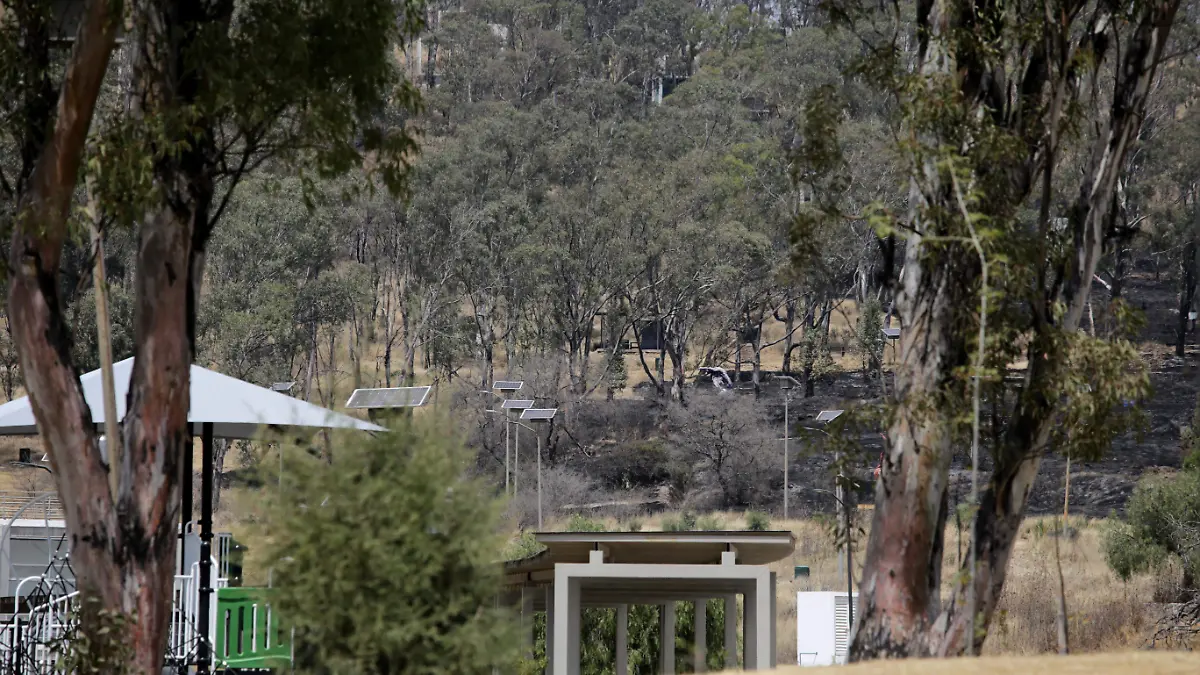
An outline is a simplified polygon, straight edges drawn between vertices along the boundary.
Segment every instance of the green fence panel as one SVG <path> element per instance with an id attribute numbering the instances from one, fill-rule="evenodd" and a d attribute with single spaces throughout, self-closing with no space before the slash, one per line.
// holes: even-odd
<path id="1" fill-rule="evenodd" d="M 216 637 L 214 647 L 215 662 L 227 668 L 252 669 L 280 668 L 290 664 L 292 655 L 289 631 L 284 631 L 279 625 L 279 621 L 270 604 L 271 588 L 228 587 L 217 590 Z"/>

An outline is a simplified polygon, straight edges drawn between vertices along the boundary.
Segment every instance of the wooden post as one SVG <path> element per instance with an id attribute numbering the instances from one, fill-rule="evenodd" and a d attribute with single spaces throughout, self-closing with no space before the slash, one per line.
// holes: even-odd
<path id="1" fill-rule="evenodd" d="M 119 500 L 121 442 L 117 417 L 110 322 L 107 299 L 107 289 L 101 221 L 98 202 L 95 196 L 92 182 L 90 178 L 85 181 L 92 232 L 94 256 L 93 279 L 95 295 L 97 331 L 102 380 L 106 443 L 109 468 L 109 484 L 114 503 Z"/>

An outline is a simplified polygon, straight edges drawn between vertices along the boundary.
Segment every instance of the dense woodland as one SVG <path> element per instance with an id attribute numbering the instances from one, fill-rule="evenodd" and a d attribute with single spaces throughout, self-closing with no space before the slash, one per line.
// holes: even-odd
<path id="1" fill-rule="evenodd" d="M 888 391 L 881 324 L 896 325 L 893 282 L 904 268 L 904 238 L 882 236 L 872 214 L 905 204 L 903 159 L 892 141 L 904 121 L 894 97 L 877 87 L 862 65 L 871 48 L 808 4 L 700 4 L 663 0 L 643 3 L 474 3 L 427 6 L 421 38 L 394 55 L 423 96 L 420 111 L 387 113 L 418 130 L 419 149 L 404 196 L 364 189 L 360 181 L 293 175 L 286 165 L 270 159 L 244 177 L 213 233 L 197 322 L 197 361 L 259 384 L 296 380 L 292 394 L 336 408 L 354 387 L 438 384 L 440 398 L 462 408 L 483 469 L 499 476 L 504 428 L 473 394 L 499 377 L 523 377 L 542 403 L 576 409 L 546 439 L 551 464 L 571 459 L 561 503 L 607 499 L 586 491 L 676 486 L 676 501 L 689 491 L 675 461 L 629 458 L 648 448 L 678 449 L 685 418 L 730 414 L 723 403 L 669 413 L 666 408 L 620 405 L 621 398 L 689 404 L 698 366 L 724 366 L 767 402 L 737 406 L 742 445 L 764 451 L 736 453 L 733 471 L 719 452 L 704 461 L 762 488 L 751 492 L 726 485 L 689 503 L 702 507 L 772 506 L 778 501 L 783 477 L 768 440 L 782 422 L 781 404 L 764 370 L 789 372 L 804 385 L 798 397 L 883 401 Z M 1155 79 L 1147 118 L 1117 192 L 1113 238 L 1095 280 L 1089 329 L 1106 331 L 1109 301 L 1124 296 L 1131 274 L 1176 297 L 1179 321 L 1158 314 L 1147 332 L 1183 351 L 1195 327 L 1187 321 L 1197 288 L 1197 167 L 1191 139 L 1200 132 L 1188 110 L 1200 68 L 1189 53 L 1175 56 Z M 90 244 L 83 226 L 64 254 L 62 287 L 80 370 L 99 367 Z M 133 354 L 136 233 L 118 223 L 105 233 L 114 354 Z M 819 172 L 813 163 L 815 102 L 835 105 L 839 164 Z M 6 395 L 20 394 L 21 378 L 13 341 L 0 343 Z M 877 440 L 866 437 L 860 470 L 874 465 Z M 860 377 L 858 389 L 834 386 L 838 374 Z M 1085 145 L 1075 142 L 1062 162 L 1078 164 Z M 835 201 L 837 218 L 810 218 Z M 812 508 L 829 508 L 828 500 L 808 496 Z"/>
<path id="2" fill-rule="evenodd" d="M 4 17 L 5 66 L 4 221 L 12 231 L 0 364 L 7 397 L 29 390 L 49 437 L 59 491 L 75 503 L 69 525 L 115 533 L 80 556 L 108 604 L 152 616 L 170 548 L 121 538 L 154 535 L 174 519 L 176 461 L 186 442 L 186 362 L 193 360 L 259 384 L 295 381 L 294 395 L 337 408 L 353 387 L 432 384 L 475 452 L 474 470 L 500 489 L 505 429 L 480 391 L 500 377 L 527 380 L 529 395 L 563 412 L 541 437 L 552 509 L 611 498 L 598 490 L 695 508 L 774 508 L 784 486 L 778 450 L 781 400 L 773 374 L 789 374 L 803 416 L 831 404 L 852 410 L 829 434 L 808 434 L 802 479 L 828 485 L 833 449 L 856 471 L 866 500 L 871 466 L 882 470 L 853 656 L 975 654 L 998 602 L 1014 540 L 1044 459 L 1057 455 L 1093 463 L 1137 425 L 1152 392 L 1146 354 L 1156 340 L 1187 357 L 1200 274 L 1200 129 L 1192 110 L 1200 82 L 1194 8 L 1177 0 L 894 3 L 525 2 L 407 3 L 253 0 L 213 3 L 191 14 L 164 0 L 130 9 L 130 38 L 120 43 L 98 0 L 64 56 L 37 0 Z M 115 357 L 139 356 L 113 491 L 72 377 L 100 364 L 91 234 L 102 229 Z M 940 601 L 941 533 L 957 501 L 967 501 L 973 540 L 948 604 Z M 720 395 L 695 375 L 704 366 L 726 367 L 746 392 Z M 952 466 L 978 470 L 969 498 L 950 492 Z M 903 562 L 882 543 L 888 535 L 921 543 Z M 239 447 L 242 466 L 259 461 L 262 448 Z M 890 359 L 882 327 L 902 329 Z M 517 497 L 516 518 L 527 525 L 532 509 Z M 191 28 L 154 37 L 178 19 Z"/>

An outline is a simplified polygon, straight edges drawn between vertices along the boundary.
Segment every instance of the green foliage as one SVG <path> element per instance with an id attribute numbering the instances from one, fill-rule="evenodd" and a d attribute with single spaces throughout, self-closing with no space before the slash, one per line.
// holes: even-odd
<path id="1" fill-rule="evenodd" d="M 400 419 L 390 432 L 367 438 L 347 435 L 338 439 L 336 456 L 332 465 L 303 453 L 288 458 L 288 489 L 272 494 L 264 534 L 278 592 L 274 605 L 285 625 L 294 626 L 299 672 L 380 675 L 387 673 L 487 673 L 512 662 L 516 642 L 508 612 L 494 607 L 500 584 L 499 506 L 486 487 L 464 476 L 466 462 L 461 443 L 445 434 L 445 424 Z"/>
<path id="2" fill-rule="evenodd" d="M 1191 425 L 1183 428 L 1181 435 L 1181 449 L 1183 468 L 1189 471 L 1200 471 L 1200 397 L 1197 397 L 1197 402 L 1193 414 Z"/>
<path id="3" fill-rule="evenodd" d="M 609 608 L 585 608 L 582 613 L 581 670 L 582 675 L 601 675 L 614 672 L 615 666 L 616 610 Z M 648 605 L 631 605 L 628 609 L 629 668 L 631 673 L 659 673 L 659 607 Z M 695 641 L 695 610 L 692 602 L 676 602 L 676 638 L 675 651 L 676 673 L 695 672 L 692 647 Z M 724 668 L 725 651 L 724 640 L 724 602 L 720 600 L 708 600 L 705 623 L 708 671 L 718 671 Z M 544 616 L 540 615 L 535 620 L 534 633 L 535 637 L 534 660 L 521 663 L 520 672 L 527 675 L 535 675 L 544 671 L 546 665 Z"/>
<path id="4" fill-rule="evenodd" d="M 759 511 L 747 511 L 745 514 L 746 529 L 752 531 L 769 531 L 771 526 L 770 518 L 766 513 Z"/>
<path id="5" fill-rule="evenodd" d="M 857 345 L 862 357 L 862 368 L 864 376 L 875 377 L 880 376 L 883 360 L 883 354 L 886 338 L 882 335 L 883 323 L 881 315 L 882 308 L 878 300 L 872 298 L 860 308 L 860 313 L 855 328 L 855 337 Z"/>
<path id="6" fill-rule="evenodd" d="M 73 608 L 68 618 L 66 631 L 49 642 L 48 648 L 56 657 L 55 672 L 76 675 L 125 675 L 130 673 L 134 655 L 133 646 L 129 638 L 129 628 L 134 618 L 121 612 L 103 608 L 99 599 L 94 596 L 81 595 L 80 606 Z M 97 628 L 90 631 L 80 630 L 84 619 Z"/>
<path id="7" fill-rule="evenodd" d="M 676 515 L 666 518 L 662 522 L 662 530 L 666 532 L 679 532 L 692 531 L 697 528 L 697 518 L 696 514 L 690 511 L 684 511 Z"/>
<path id="8" fill-rule="evenodd" d="M 536 539 L 535 533 L 530 530 L 521 530 L 517 535 L 508 542 L 504 550 L 503 555 L 503 560 L 520 560 L 537 554 L 546 549 Z"/>
<path id="9" fill-rule="evenodd" d="M 566 531 L 575 532 L 602 532 L 607 531 L 604 523 L 586 517 L 580 514 L 573 514 L 566 525 Z"/>
<path id="10" fill-rule="evenodd" d="M 1196 580 L 1200 578 L 1200 549 L 1196 546 L 1200 539 L 1200 472 L 1188 470 L 1171 475 L 1149 475 L 1141 479 L 1126 505 L 1126 513 L 1123 519 L 1112 521 L 1104 536 L 1105 555 L 1110 567 L 1123 578 L 1155 568 L 1170 556 L 1180 560 L 1184 573 L 1184 588 L 1192 589 Z"/>
<path id="11" fill-rule="evenodd" d="M 697 518 L 696 522 L 695 529 L 699 531 L 719 531 L 725 529 L 725 523 L 720 517 L 715 514 L 707 514 Z"/>

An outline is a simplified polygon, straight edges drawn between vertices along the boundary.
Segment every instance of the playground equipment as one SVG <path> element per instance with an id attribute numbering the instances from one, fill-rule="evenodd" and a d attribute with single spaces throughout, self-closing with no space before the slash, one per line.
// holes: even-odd
<path id="1" fill-rule="evenodd" d="M 227 533 L 217 534 L 217 555 L 208 561 L 219 575 L 213 584 L 217 600 L 205 620 L 199 600 L 201 587 L 200 563 L 188 556 L 199 550 L 197 534 L 189 532 L 179 556 L 187 573 L 175 575 L 165 665 L 168 672 L 188 673 L 203 653 L 212 654 L 212 668 L 218 672 L 287 668 L 292 659 L 290 632 L 282 629 L 270 605 L 270 589 L 229 587 L 231 539 Z M 52 675 L 58 662 L 69 649 L 69 642 L 77 625 L 76 614 L 78 597 L 64 533 L 58 537 L 48 564 L 42 574 L 21 579 L 16 585 L 12 609 L 0 624 L 0 672 L 15 675 Z M 206 635 L 216 636 L 212 644 L 205 643 Z"/>
<path id="2" fill-rule="evenodd" d="M 189 426 L 201 445 L 199 518 L 193 521 L 192 486 L 192 453 L 184 453 L 181 490 L 181 512 L 187 525 L 179 531 L 181 556 L 175 583 L 167 665 L 185 669 L 194 666 L 198 675 L 225 668 L 213 650 L 221 590 L 228 587 L 228 552 L 222 553 L 220 536 L 212 532 L 214 439 L 261 439 L 264 428 L 280 433 L 302 429 L 351 429 L 370 432 L 387 431 L 383 427 L 316 406 L 192 364 L 189 373 Z M 42 674 L 46 670 L 36 670 L 62 650 L 53 646 L 69 633 L 74 596 L 72 591 L 39 594 L 48 577 L 43 576 L 41 582 L 31 581 L 30 601 L 15 599 L 10 620 L 0 628 L 0 658 L 11 657 L 25 670 L 6 669 L 0 673 Z M 24 397 L 0 405 L 0 435 L 33 436 L 39 432 L 30 402 Z M 82 375 L 79 382 L 98 433 L 105 426 L 101 375 L 99 370 Z M 117 397 L 117 414 L 122 418 L 133 364 L 132 357 L 111 366 Z M 252 640 L 251 655 L 257 653 L 257 643 Z M 242 652 L 237 657 L 255 658 Z"/>

